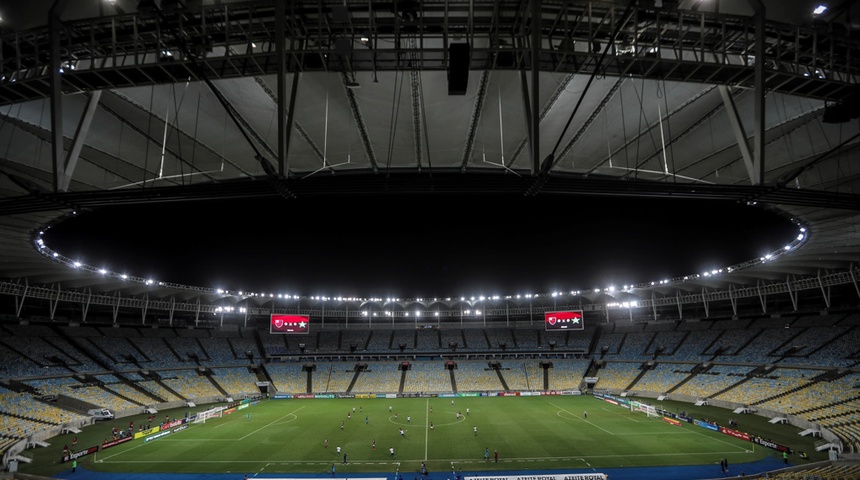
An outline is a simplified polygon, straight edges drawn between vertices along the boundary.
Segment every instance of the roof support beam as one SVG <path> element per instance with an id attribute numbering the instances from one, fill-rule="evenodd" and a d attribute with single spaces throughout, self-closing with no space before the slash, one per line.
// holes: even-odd
<path id="1" fill-rule="evenodd" d="M 323 156 L 322 151 L 319 146 L 315 143 L 308 133 L 300 123 L 293 120 L 290 122 L 295 124 L 295 128 L 300 137 L 304 140 L 319 161 L 323 162 Z M 255 81 L 265 92 L 273 102 L 277 104 L 277 93 L 272 91 L 266 83 L 261 77 L 255 77 Z M 262 146 L 265 149 L 271 153 L 271 150 L 262 138 L 252 130 L 251 132 Z M 293 112 L 292 108 L 289 112 Z M 292 114 L 290 114 L 290 118 L 292 118 Z"/>
<path id="2" fill-rule="evenodd" d="M 59 191 L 64 192 L 68 191 L 72 175 L 76 167 L 84 141 L 88 134 L 94 114 L 99 103 L 102 91 L 97 90 L 92 92 L 88 99 L 75 133 L 70 150 L 65 161 L 65 165 L 59 183 Z"/>
<path id="3" fill-rule="evenodd" d="M 276 37 L 275 41 L 277 68 L 277 93 L 276 97 L 277 123 L 277 161 L 279 174 L 283 177 L 288 169 L 287 162 L 288 136 L 287 125 L 292 119 L 292 107 L 287 112 L 286 101 L 286 64 L 285 43 L 286 39 L 285 30 L 285 2 L 275 1 L 275 29 Z M 296 88 L 298 72 L 293 81 L 293 94 Z M 291 96 L 291 104 L 295 99 Z M 286 118 L 289 113 L 290 119 Z"/>
<path id="4" fill-rule="evenodd" d="M 51 129 L 52 137 L 51 146 L 53 166 L 53 191 L 57 194 L 60 190 L 60 180 L 64 173 L 64 147 L 62 101 L 62 81 L 60 75 L 60 34 L 63 30 L 59 16 L 59 12 L 54 10 L 61 2 L 55 2 L 49 13 L 48 23 L 50 27 L 50 64 L 49 69 L 51 120 Z"/>
<path id="5" fill-rule="evenodd" d="M 20 296 L 16 295 L 15 297 L 16 307 L 16 317 L 19 318 L 21 317 L 21 313 L 24 303 L 24 302 L 28 295 L 30 286 L 27 277 L 24 280 L 24 285 L 22 290 Z"/>
<path id="6" fill-rule="evenodd" d="M 174 296 L 171 296 L 169 303 L 168 316 L 169 321 L 169 325 L 172 326 L 175 312 L 176 305 Z"/>
<path id="7" fill-rule="evenodd" d="M 56 312 L 60 297 L 61 289 L 60 285 L 56 283 L 56 294 L 50 299 L 49 304 L 49 317 L 52 321 L 55 320 Z"/>
<path id="8" fill-rule="evenodd" d="M 365 156 L 369 163 L 374 173 L 378 173 L 378 166 L 374 148 L 370 138 L 366 123 L 353 89 L 348 87 L 344 87 L 347 100 L 353 119 L 364 149 Z M 413 104 L 413 115 L 417 123 L 421 121 L 417 119 L 420 115 L 414 110 L 417 108 L 423 112 L 423 106 L 417 107 Z M 346 72 L 342 72 L 341 77 L 344 85 L 346 86 L 349 80 Z M 291 101 L 291 111 L 293 111 L 294 101 L 294 97 Z M 417 132 L 420 141 L 420 132 Z M 420 142 L 418 149 L 420 150 Z"/>
<path id="9" fill-rule="evenodd" d="M 860 285 L 858 285 L 858 281 L 856 276 L 855 273 L 854 265 L 852 264 L 849 269 L 850 277 L 852 283 L 855 289 L 855 291 L 858 295 L 859 298 L 860 296 Z"/>
<path id="10" fill-rule="evenodd" d="M 141 308 L 141 316 L 142 324 L 145 324 L 145 321 L 149 304 L 149 298 L 148 294 L 144 294 L 143 300 Z"/>
<path id="11" fill-rule="evenodd" d="M 739 114 L 732 94 L 726 86 L 720 85 L 718 88 L 724 103 L 729 121 L 733 131 L 745 165 L 751 184 L 755 185 L 759 184 L 758 172 L 753 154 L 750 147 L 746 133 Z"/>
<path id="12" fill-rule="evenodd" d="M 655 300 L 655 295 L 653 289 L 651 292 L 652 310 L 653 321 L 657 321 L 657 306 Z"/>
<path id="13" fill-rule="evenodd" d="M 526 140 L 530 148 L 531 168 L 531 173 L 535 174 L 537 166 L 539 163 L 538 157 L 533 156 L 534 150 L 530 147 L 537 141 L 533 134 L 534 126 L 532 118 L 532 109 L 530 105 L 528 83 L 528 81 L 525 70 L 520 70 L 520 81 L 521 85 L 524 114 L 524 118 L 526 123 L 527 138 Z M 511 158 L 511 163 L 513 163 L 521 150 L 525 145 L 524 141 Z"/>
<path id="14" fill-rule="evenodd" d="M 280 154 L 282 157 L 280 169 L 282 175 L 286 175 L 289 171 L 289 148 L 291 144 L 291 135 L 293 127 L 295 115 L 294 114 L 299 82 L 301 76 L 301 72 L 297 71 L 293 74 L 293 79 L 291 89 L 289 105 L 287 112 L 286 124 L 282 129 L 284 133 L 285 137 L 283 145 L 278 144 L 281 149 Z M 285 112 L 278 112 L 282 114 Z"/>
<path id="15" fill-rule="evenodd" d="M 576 143 L 587 131 L 596 119 L 603 111 L 608 103 L 613 98 L 625 81 L 625 77 L 619 77 L 607 93 L 603 97 L 600 102 L 591 112 L 589 116 L 580 127 L 580 128 L 568 142 L 558 155 L 554 158 L 553 167 L 567 155 L 572 151 Z"/>
<path id="16" fill-rule="evenodd" d="M 420 72 L 414 68 L 409 70 L 410 82 L 410 90 L 412 102 L 412 119 L 413 117 L 412 127 L 414 150 L 414 158 L 419 172 L 423 166 L 423 150 L 422 146 L 425 140 L 422 134 L 422 117 L 423 107 L 421 103 L 421 95 Z"/>
<path id="17" fill-rule="evenodd" d="M 86 323 L 90 302 L 92 296 L 92 292 L 90 288 L 87 288 L 87 294 L 86 301 L 82 302 L 81 308 L 82 312 L 82 317 L 81 319 L 83 323 Z"/>
<path id="18" fill-rule="evenodd" d="M 115 295 L 115 300 L 111 307 L 112 311 L 112 313 L 113 323 L 116 324 L 118 320 L 118 314 L 121 297 L 121 295 L 118 289 Z"/>
<path id="19" fill-rule="evenodd" d="M 762 308 L 762 313 L 766 313 L 767 309 L 766 298 L 766 292 L 762 292 L 761 287 L 761 281 L 759 280 L 756 287 L 757 292 Z"/>
<path id="20" fill-rule="evenodd" d="M 755 105 L 754 112 L 754 141 L 753 162 L 757 172 L 753 185 L 764 185 L 765 164 L 764 166 L 765 143 L 765 53 L 766 41 L 765 37 L 766 13 L 762 0 L 748 0 L 755 12 L 755 35 L 754 39 L 755 47 L 754 84 Z"/>
<path id="21" fill-rule="evenodd" d="M 541 0 L 532 0 L 531 25 L 531 60 L 532 98 L 531 103 L 535 110 L 540 103 L 540 90 L 539 86 L 540 70 L 540 60 L 539 56 L 541 44 L 541 10 L 542 4 Z M 531 135 L 531 175 L 537 175 L 540 170 L 540 120 L 537 115 L 532 115 L 530 127 Z"/>
<path id="22" fill-rule="evenodd" d="M 490 73 L 488 70 L 484 70 L 481 77 L 477 94 L 469 124 L 469 130 L 467 135 L 466 144 L 463 151 L 460 168 L 464 173 L 471 159 L 475 138 L 477 134 L 477 128 L 480 122 L 480 118 L 483 110 L 483 105 L 486 98 L 486 93 L 489 82 Z"/>
<path id="23" fill-rule="evenodd" d="M 596 163 L 589 172 L 593 171 L 598 167 L 609 162 L 611 158 L 613 158 L 624 152 L 632 145 L 638 142 L 644 137 L 650 135 L 651 130 L 659 127 L 659 121 L 669 122 L 670 118 L 680 112 L 708 94 L 716 87 L 714 86 L 708 86 L 668 112 L 662 119 L 652 122 L 634 134 L 618 147 L 611 151 L 609 155 Z M 698 125 L 715 113 L 713 109 L 698 118 L 694 124 Z M 638 162 L 636 169 L 647 163 L 650 158 Z M 669 145 L 683 134 L 675 134 L 667 145 Z M 631 175 L 628 173 L 625 177 Z"/>
<path id="24" fill-rule="evenodd" d="M 737 310 L 737 298 L 735 298 L 733 284 L 729 284 L 728 293 L 732 308 L 734 318 L 735 316 L 736 318 L 738 313 Z"/>
<path id="25" fill-rule="evenodd" d="M 791 300 L 794 311 L 798 311 L 798 294 L 795 290 L 794 293 L 791 289 L 791 281 L 790 277 L 787 277 L 786 280 L 787 293 L 788 293 Z M 820 278 L 819 281 L 820 284 Z"/>
<path id="26" fill-rule="evenodd" d="M 509 164 L 516 162 L 520 155 L 527 145 L 531 145 L 532 138 L 531 117 L 531 110 L 535 110 L 534 114 L 539 116 L 538 122 L 542 121 L 557 102 L 566 89 L 573 80 L 574 75 L 566 75 L 564 79 L 560 81 L 553 94 L 543 107 L 539 115 L 537 112 L 538 106 L 531 107 L 529 100 L 528 80 L 525 71 L 521 69 L 520 74 L 522 91 L 524 106 L 526 113 L 524 118 L 527 126 L 527 136 L 520 141 L 510 158 Z"/>
<path id="27" fill-rule="evenodd" d="M 821 278 L 821 274 L 820 269 L 817 275 L 817 278 L 826 307 L 829 309 L 831 305 L 830 292 L 830 287 L 825 287 Z"/>

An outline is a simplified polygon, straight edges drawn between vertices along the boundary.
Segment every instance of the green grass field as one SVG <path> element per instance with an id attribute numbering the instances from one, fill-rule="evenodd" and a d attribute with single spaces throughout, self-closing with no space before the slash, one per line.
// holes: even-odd
<path id="1" fill-rule="evenodd" d="M 82 458 L 78 463 L 87 469 L 114 472 L 159 472 L 192 473 L 219 472 L 328 473 L 335 463 L 338 475 L 362 472 L 417 472 L 423 461 L 431 473 L 440 471 L 535 470 L 709 464 L 725 457 L 734 465 L 776 454 L 771 450 L 690 424 L 677 426 L 586 396 L 548 396 L 540 397 L 457 397 L 452 405 L 451 398 L 267 400 L 230 415 L 191 425 L 185 430 L 148 442 L 138 439 Z M 823 460 L 825 455 L 814 452 L 812 439 L 798 436 L 796 427 L 769 424 L 763 416 L 741 415 L 739 429 L 771 439 L 809 453 L 809 461 Z M 53 438 L 51 447 L 29 450 L 35 462 L 19 466 L 21 472 L 51 476 L 69 466 L 58 463 L 64 443 L 71 445 L 72 434 Z M 114 426 L 127 427 L 129 421 L 146 422 L 146 415 L 98 423 L 79 434 L 78 449 L 100 444 Z M 665 401 L 661 406 L 671 411 L 685 410 L 697 418 L 708 418 L 726 425 L 729 417 L 739 418 L 727 410 Z M 184 415 L 184 409 L 166 413 L 179 417 Z M 484 459 L 485 448 L 490 450 L 489 462 Z M 493 460 L 496 449 L 499 453 L 499 463 Z M 396 459 L 388 453 L 393 446 Z M 342 463 L 344 452 L 349 463 Z"/>

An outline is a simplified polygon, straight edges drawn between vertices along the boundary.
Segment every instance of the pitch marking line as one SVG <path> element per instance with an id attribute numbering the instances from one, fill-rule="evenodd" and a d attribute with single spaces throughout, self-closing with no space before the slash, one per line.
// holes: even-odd
<path id="1" fill-rule="evenodd" d="M 751 453 L 751 451 L 742 447 L 738 445 L 733 444 L 720 438 L 714 437 L 715 436 L 706 435 L 702 432 L 699 432 L 694 430 L 690 430 L 692 434 L 700 435 L 706 438 L 711 439 L 716 441 L 744 451 L 747 453 Z M 699 428 L 698 426 L 694 428 Z"/>
<path id="2" fill-rule="evenodd" d="M 279 418 L 242 437 L 237 440 L 243 440 L 249 436 L 282 420 L 287 417 L 292 416 L 297 417 L 296 412 L 306 407 L 302 406 L 292 412 L 290 412 Z M 147 445 L 147 443 L 143 442 L 141 444 L 129 448 L 125 450 L 101 459 L 100 462 L 103 462 L 112 458 L 132 451 Z M 189 439 L 186 441 L 199 441 L 199 439 Z M 187 440 L 181 439 L 178 441 L 185 441 Z M 129 462 L 121 462 L 125 464 Z M 161 439 L 164 441 L 168 439 Z M 206 441 L 212 441 L 207 439 Z M 235 441 L 234 439 L 229 441 Z M 117 461 L 112 463 L 118 463 Z M 135 461 L 130 463 L 136 463 Z"/>
<path id="3" fill-rule="evenodd" d="M 721 454 L 737 454 L 737 451 L 713 451 L 709 452 L 648 453 L 636 454 L 579 455 L 568 457 L 530 457 L 510 458 L 504 461 L 509 462 L 532 462 L 555 461 L 580 461 L 587 464 L 587 459 L 628 458 L 634 457 L 638 458 L 674 456 L 678 457 L 689 456 L 711 456 Z M 295 464 L 328 466 L 332 462 L 310 462 L 303 460 L 284 460 L 273 462 L 269 459 L 265 460 L 188 460 L 121 460 L 110 462 L 116 464 L 194 464 L 198 463 L 202 464 L 221 463 L 228 464 L 233 463 L 275 465 L 295 465 Z M 429 461 L 449 461 L 453 464 L 460 465 L 476 465 L 487 464 L 483 459 L 470 458 L 450 460 L 442 459 Z M 358 461 L 351 463 L 366 465 L 399 465 L 401 462 L 380 462 Z M 408 459 L 404 461 L 421 461 Z M 745 454 L 753 454 L 746 450 Z"/>
<path id="4" fill-rule="evenodd" d="M 639 421 L 634 419 L 629 416 L 625 415 L 622 415 L 620 412 L 605 408 L 601 408 L 601 410 L 620 416 L 623 418 L 627 419 L 636 423 L 639 423 Z M 627 413 L 633 413 L 628 410 Z"/>
<path id="5" fill-rule="evenodd" d="M 429 397 L 425 404 L 425 440 L 424 457 L 424 461 L 427 461 L 428 457 L 429 439 L 429 425 L 430 421 L 429 412 Z"/>
<path id="6" fill-rule="evenodd" d="M 553 403 L 549 404 L 559 409 L 559 411 L 574 416 L 574 417 L 583 421 L 611 435 L 615 435 L 615 433 L 609 431 L 575 414 Z"/>
<path id="7" fill-rule="evenodd" d="M 296 412 L 306 407 L 302 406 L 295 410 L 286 414 L 279 418 L 270 422 L 238 439 L 239 441 L 243 440 L 264 429 L 274 425 L 286 418 L 290 416 L 296 416 Z"/>

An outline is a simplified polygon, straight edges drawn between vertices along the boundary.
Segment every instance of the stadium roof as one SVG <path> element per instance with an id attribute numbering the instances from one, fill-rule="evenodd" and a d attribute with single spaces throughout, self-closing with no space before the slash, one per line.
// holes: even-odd
<path id="1" fill-rule="evenodd" d="M 427 194 L 654 197 L 717 199 L 752 205 L 779 213 L 798 225 L 798 239 L 784 249 L 711 275 L 691 275 L 655 285 L 639 285 L 624 292 L 580 292 L 587 302 L 695 302 L 782 295 L 796 303 L 797 291 L 816 292 L 822 307 L 830 307 L 829 288 L 855 285 L 860 254 L 857 96 L 860 50 L 850 22 L 854 2 L 845 1 L 813 16 L 817 2 L 740 0 L 702 1 L 416 1 L 239 2 L 186 0 L 55 2 L 16 2 L 19 11 L 2 12 L 0 75 L 0 275 L 5 295 L 83 302 L 82 292 L 99 297 L 97 303 L 118 304 L 120 298 L 196 301 L 211 305 L 236 296 L 205 288 L 105 274 L 39 247 L 38 232 L 68 215 L 107 205 L 257 197 L 284 200 L 370 194 Z"/>

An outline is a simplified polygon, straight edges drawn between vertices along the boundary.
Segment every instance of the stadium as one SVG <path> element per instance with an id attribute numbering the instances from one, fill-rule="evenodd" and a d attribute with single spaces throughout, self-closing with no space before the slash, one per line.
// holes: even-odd
<path id="1" fill-rule="evenodd" d="M 0 13 L 0 243 L 0 448 L 5 476 L 20 478 L 323 478 L 505 480 L 771 478 L 860 479 L 860 268 L 857 62 L 854 2 L 731 0 L 554 1 L 408 0 L 390 1 L 36 0 L 5 5 Z M 483 233 L 554 228 L 522 213 L 537 201 L 561 223 L 576 223 L 570 201 L 660 199 L 673 206 L 652 213 L 681 224 L 710 213 L 689 206 L 703 200 L 721 210 L 740 208 L 781 220 L 792 233 L 766 251 L 694 271 L 658 271 L 614 285 L 571 280 L 556 290 L 490 292 L 482 290 L 390 295 L 384 288 L 333 296 L 280 285 L 213 285 L 131 269 L 114 260 L 65 251 L 51 233 L 101 212 L 134 217 L 144 207 L 225 208 L 225 219 L 242 218 L 241 201 L 261 200 L 269 220 L 251 226 L 280 234 L 310 229 L 333 232 L 355 246 L 362 229 L 342 231 L 336 217 L 284 227 L 307 202 L 359 206 L 358 198 L 374 198 L 399 217 L 371 227 L 392 230 L 414 200 L 432 206 L 443 197 L 477 209 L 514 197 L 510 221 L 481 226 Z M 470 236 L 460 236 L 438 207 L 422 210 L 420 229 L 452 229 L 448 252 L 478 250 Z M 535 263 L 561 262 L 565 252 L 543 250 L 538 240 L 507 248 Z M 172 236 L 165 217 L 140 217 L 139 227 Z M 600 238 L 600 228 L 583 224 L 581 234 Z M 691 236 L 672 240 L 678 251 Z M 395 237 L 408 250 L 411 238 Z"/>

